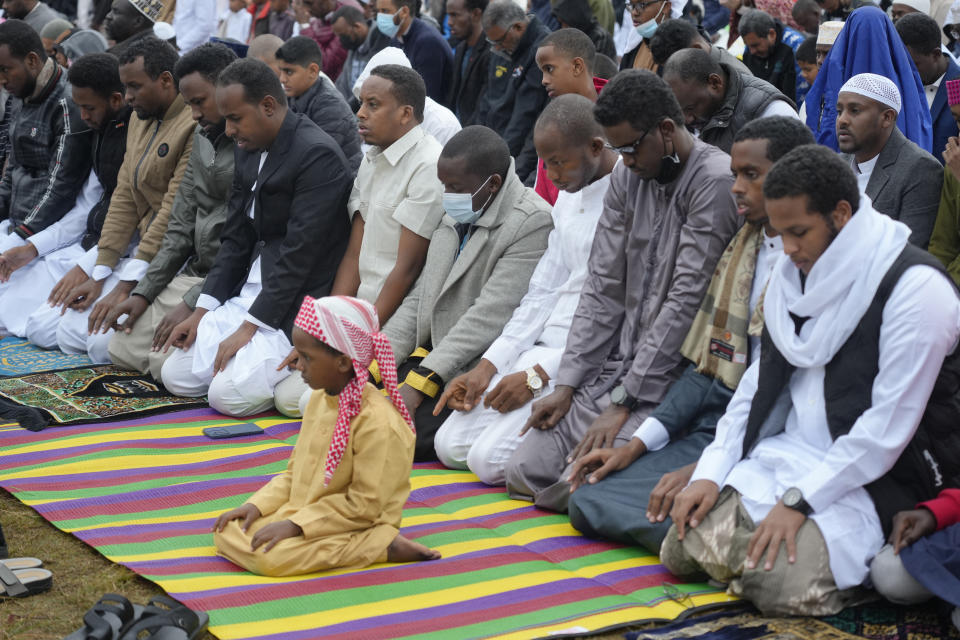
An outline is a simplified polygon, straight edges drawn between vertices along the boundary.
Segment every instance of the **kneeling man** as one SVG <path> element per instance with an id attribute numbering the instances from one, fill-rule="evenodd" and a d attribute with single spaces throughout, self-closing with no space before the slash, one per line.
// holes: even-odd
<path id="1" fill-rule="evenodd" d="M 764 325 L 760 359 L 748 369 L 717 428 L 716 438 L 701 455 L 690 485 L 678 495 L 671 513 L 674 522 L 661 547 L 661 562 L 683 579 L 707 574 L 770 615 L 831 615 L 857 602 L 873 556 L 880 550 L 903 488 L 904 469 L 917 478 L 930 470 L 909 467 L 925 457 L 911 444 L 946 355 L 955 348 L 960 331 L 960 302 L 941 265 L 928 254 L 908 244 L 911 229 L 874 210 L 868 198 L 861 195 L 851 166 L 826 148 L 809 145 L 792 150 L 770 169 L 763 188 L 770 223 L 782 235 L 785 254 L 775 266 L 764 300 Z M 900 457 L 910 445 L 912 455 Z"/>

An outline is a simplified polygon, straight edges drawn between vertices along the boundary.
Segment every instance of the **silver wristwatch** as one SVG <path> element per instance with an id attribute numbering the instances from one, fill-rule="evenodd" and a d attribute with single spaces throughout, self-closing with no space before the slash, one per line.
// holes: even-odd
<path id="1" fill-rule="evenodd" d="M 531 392 L 534 398 L 539 397 L 542 392 L 544 385 L 543 379 L 539 375 L 534 367 L 526 369 L 527 378 L 526 385 Z"/>

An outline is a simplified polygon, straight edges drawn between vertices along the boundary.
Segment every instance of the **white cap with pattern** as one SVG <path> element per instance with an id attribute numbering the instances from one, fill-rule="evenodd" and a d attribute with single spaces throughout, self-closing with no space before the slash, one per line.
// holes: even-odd
<path id="1" fill-rule="evenodd" d="M 816 43 L 818 45 L 833 45 L 842 29 L 845 23 L 842 21 L 828 21 L 821 24 L 818 31 Z"/>
<path id="2" fill-rule="evenodd" d="M 894 82 L 883 76 L 871 73 L 862 73 L 852 77 L 840 88 L 839 93 L 854 93 L 874 100 L 894 110 L 899 114 L 902 105 L 900 92 Z"/>

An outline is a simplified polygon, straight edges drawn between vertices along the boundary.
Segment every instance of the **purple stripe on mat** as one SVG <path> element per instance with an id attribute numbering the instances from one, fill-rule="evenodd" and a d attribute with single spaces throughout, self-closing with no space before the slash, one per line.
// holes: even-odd
<path id="1" fill-rule="evenodd" d="M 138 473 L 144 475 L 162 473 L 171 477 L 176 477 L 177 473 L 187 472 L 198 469 L 206 469 L 226 463 L 241 462 L 261 457 L 277 450 L 271 450 L 254 452 L 238 456 L 220 458 L 214 461 L 204 461 L 183 465 L 156 467 L 147 467 L 134 470 L 127 469 L 90 473 L 67 474 L 22 480 L 34 485 L 51 484 L 57 485 L 75 480 L 87 481 L 101 479 L 127 478 L 136 477 Z M 288 451 L 284 453 L 283 459 L 287 459 L 289 455 Z M 291 451 L 292 445 L 287 445 Z M 16 480 L 19 484 L 21 480 Z"/>
<path id="2" fill-rule="evenodd" d="M 197 493 L 209 489 L 228 486 L 238 486 L 241 488 L 234 495 L 248 491 L 243 486 L 254 484 L 258 487 L 266 483 L 272 476 L 267 475 L 245 477 L 239 480 L 231 478 L 188 483 L 127 493 L 117 494 L 72 500 L 65 500 L 32 507 L 42 514 L 51 515 L 59 511 L 69 510 L 73 511 L 91 507 L 140 501 L 149 499 L 154 500 L 165 497 Z"/>
<path id="3" fill-rule="evenodd" d="M 498 609 L 536 598 L 553 596 L 560 593 L 593 587 L 606 588 L 606 585 L 598 585 L 591 579 L 576 577 L 490 595 L 474 599 L 379 616 L 369 617 L 308 630 L 271 635 L 270 638 L 276 640 L 310 640 L 318 637 L 318 631 L 322 629 L 322 635 L 356 632 L 378 627 L 387 628 L 391 626 L 451 615 L 464 615 L 470 612 L 490 610 L 491 614 Z M 622 595 L 612 591 L 610 595 Z"/>
<path id="4" fill-rule="evenodd" d="M 423 501 L 441 497 L 449 494 L 473 491 L 478 495 L 485 493 L 501 493 L 505 490 L 501 487 L 491 487 L 480 482 L 467 481 L 456 483 L 435 485 L 421 488 L 411 491 L 409 500 L 415 502 Z"/>
<path id="5" fill-rule="evenodd" d="M 174 438 L 166 438 L 125 440 L 95 443 L 76 447 L 67 447 L 60 449 L 8 455 L 4 455 L 4 463 L 13 466 L 27 465 L 31 463 L 49 462 L 83 455 L 90 452 L 114 450 L 131 450 L 147 448 L 156 449 L 173 449 L 190 446 L 201 445 L 214 446 L 214 441 L 201 434 L 194 436 L 182 436 Z M 262 436 L 256 436 L 249 439 L 251 443 L 271 442 L 277 440 L 266 434 Z"/>

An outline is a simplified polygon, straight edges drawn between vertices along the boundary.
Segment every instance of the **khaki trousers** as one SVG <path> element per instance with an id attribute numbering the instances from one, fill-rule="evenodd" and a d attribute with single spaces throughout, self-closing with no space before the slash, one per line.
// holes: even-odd
<path id="1" fill-rule="evenodd" d="M 160 381 L 161 369 L 166 359 L 176 350 L 172 347 L 166 354 L 152 351 L 153 338 L 156 330 L 165 315 L 179 304 L 187 292 L 195 285 L 203 282 L 203 278 L 181 275 L 175 277 L 157 297 L 138 320 L 129 334 L 117 332 L 110 341 L 108 349 L 111 360 L 115 365 L 151 374 L 155 380 Z"/>
<path id="2" fill-rule="evenodd" d="M 739 493 L 729 487 L 724 487 L 716 504 L 700 524 L 694 530 L 688 527 L 683 541 L 678 540 L 676 525 L 671 526 L 661 546 L 661 563 L 680 578 L 702 578 L 704 573 L 717 581 L 728 584 L 728 593 L 749 600 L 765 615 L 798 615 L 813 616 L 832 615 L 847 607 L 869 600 L 863 589 L 857 588 L 838 590 L 832 574 L 826 543 L 816 523 L 808 517 L 797 533 L 797 561 L 793 564 L 788 563 L 785 542 L 781 544 L 773 570 L 764 570 L 765 553 L 755 569 L 746 569 L 745 564 L 749 540 L 757 528 L 741 502 Z"/>

